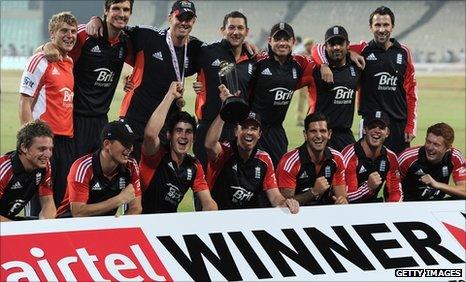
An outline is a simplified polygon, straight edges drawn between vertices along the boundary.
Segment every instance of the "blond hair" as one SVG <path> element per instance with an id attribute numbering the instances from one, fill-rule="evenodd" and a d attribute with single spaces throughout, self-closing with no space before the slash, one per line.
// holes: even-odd
<path id="1" fill-rule="evenodd" d="M 48 29 L 50 33 L 52 33 L 58 30 L 62 23 L 66 23 L 69 25 L 78 27 L 77 26 L 77 21 L 76 17 L 71 14 L 71 12 L 67 11 L 65 12 L 61 12 L 52 16 L 52 17 L 49 21 Z"/>

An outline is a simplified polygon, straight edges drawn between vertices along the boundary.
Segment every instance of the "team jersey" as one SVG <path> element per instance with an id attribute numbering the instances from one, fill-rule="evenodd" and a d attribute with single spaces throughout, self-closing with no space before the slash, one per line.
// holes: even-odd
<path id="1" fill-rule="evenodd" d="M 30 58 L 22 75 L 19 93 L 32 97 L 34 100 L 32 108 L 32 115 L 34 120 L 39 119 L 45 121 L 51 128 L 54 135 L 73 137 L 73 100 L 74 92 L 73 61 L 70 57 L 66 57 L 61 61 L 53 62 L 49 63 L 42 52 L 39 52 Z"/>
<path id="2" fill-rule="evenodd" d="M 253 208 L 261 207 L 259 196 L 262 192 L 271 189 L 278 188 L 273 167 L 272 161 L 267 153 L 256 148 L 253 151 L 249 159 L 245 161 L 239 156 L 235 139 L 230 143 L 226 142 L 221 145 L 222 150 L 217 159 L 209 162 L 208 165 L 207 180 L 213 198 L 217 203 L 219 210 L 226 209 Z"/>
<path id="3" fill-rule="evenodd" d="M 142 203 L 143 213 L 153 213 L 176 212 L 179 204 L 190 187 L 194 193 L 204 190 L 209 190 L 207 184 L 202 166 L 199 161 L 190 155 L 186 155 L 179 168 L 176 162 L 172 160 L 169 149 L 161 147 L 156 154 L 149 156 L 142 153 L 141 157 L 140 168 L 143 191 Z"/>
<path id="4" fill-rule="evenodd" d="M 417 94 L 415 72 L 412 56 L 408 47 L 400 43 L 394 39 L 390 39 L 393 44 L 386 50 L 381 47 L 373 40 L 368 43 L 362 42 L 359 44 L 349 46 L 350 49 L 359 53 L 365 58 L 366 65 L 362 73 L 361 80 L 359 112 L 363 117 L 374 109 L 382 109 L 387 112 L 392 119 L 399 120 L 406 120 L 405 132 L 415 134 L 416 130 L 417 110 Z M 320 50 L 318 58 L 314 57 L 318 63 L 323 62 L 327 62 L 324 55 L 324 45 L 319 45 Z"/>
<path id="5" fill-rule="evenodd" d="M 166 40 L 167 36 L 167 30 L 158 30 L 154 28 L 146 26 L 138 26 L 140 27 L 125 28 L 125 32 L 130 36 L 135 55 L 135 59 L 133 71 L 131 77 L 131 81 L 134 85 L 134 90 L 126 91 L 120 110 L 120 117 L 127 117 L 133 120 L 146 123 L 156 107 L 160 104 L 169 88 L 171 82 L 178 81 L 173 64 L 173 59 Z M 203 43 L 194 37 L 190 37 L 187 49 L 187 60 L 183 63 L 184 47 L 174 47 L 177 57 L 180 73 L 185 69 L 185 76 L 189 76 L 197 72 L 198 68 L 197 60 L 200 53 L 200 48 Z M 169 115 L 178 110 L 174 102 L 169 110 Z"/>
<path id="6" fill-rule="evenodd" d="M 307 149 L 306 142 L 303 145 L 285 154 L 281 159 L 276 169 L 278 185 L 281 188 L 295 190 L 295 196 L 309 191 L 314 185 L 317 178 L 323 176 L 326 178 L 331 187 L 337 186 L 346 185 L 344 172 L 345 168 L 343 162 L 343 157 L 339 152 L 328 147 L 325 149 L 324 154 L 325 158 L 322 163 L 318 165 L 312 162 Z M 329 203 L 328 199 L 324 198 L 320 200 L 313 200 L 302 205 L 311 205 Z"/>
<path id="7" fill-rule="evenodd" d="M 108 113 L 121 73 L 125 59 L 128 58 L 128 62 L 130 62 L 131 53 L 128 49 L 128 43 L 127 36 L 122 31 L 119 37 L 115 38 L 108 38 L 108 34 L 105 22 L 104 24 L 104 36 L 96 38 L 87 35 L 84 25 L 79 25 L 78 30 L 77 40 L 73 49 L 69 54 L 75 63 L 74 68 L 74 75 L 75 79 L 74 90 L 74 112 L 88 117 L 105 115 Z"/>
<path id="8" fill-rule="evenodd" d="M 429 163 L 426 158 L 426 151 L 424 146 L 420 147 L 408 148 L 398 156 L 400 175 L 405 201 L 438 200 L 445 198 L 445 193 L 437 189 L 428 186 L 419 180 L 424 175 L 428 174 L 434 179 L 439 182 L 447 184 L 449 183 L 450 176 L 452 176 L 455 183 L 466 180 L 466 166 L 464 158 L 460 151 L 454 148 L 447 152 L 439 163 L 435 164 Z"/>
<path id="9" fill-rule="evenodd" d="M 378 193 L 385 182 L 386 201 L 393 202 L 399 202 L 403 200 L 403 194 L 400 183 L 399 177 L 398 162 L 395 153 L 391 151 L 384 146 L 379 156 L 373 160 L 367 157 L 361 144 L 362 139 L 355 143 L 344 148 L 342 152 L 346 168 L 345 172 L 347 187 L 347 193 L 349 202 L 369 202 L 377 200 Z M 368 187 L 367 182 L 369 175 L 374 172 L 378 172 L 383 181 L 376 189 L 372 190 Z"/>
<path id="10" fill-rule="evenodd" d="M 138 165 L 134 159 L 130 159 L 125 165 L 119 165 L 110 179 L 103 175 L 100 159 L 100 155 L 101 149 L 91 154 L 86 155 L 76 160 L 73 164 L 67 178 L 68 186 L 64 198 L 57 212 L 58 217 L 70 211 L 70 204 L 74 202 L 89 204 L 93 204 L 102 202 L 118 195 L 127 185 L 132 184 L 135 192 L 135 197 L 141 196 L 141 190 Z M 116 215 L 117 208 L 99 215 Z"/>
<path id="11" fill-rule="evenodd" d="M 348 55 L 346 59 L 346 64 L 340 67 L 334 66 L 330 66 L 333 74 L 334 83 L 330 84 L 322 80 L 320 71 L 317 67 L 313 73 L 315 84 L 314 90 L 310 91 L 311 95 L 310 112 L 321 112 L 328 118 L 329 124 L 329 128 L 334 129 L 347 129 L 352 127 L 356 97 L 356 93 L 361 75 L 361 71 L 350 58 Z"/>
<path id="12" fill-rule="evenodd" d="M 248 87 L 255 69 L 256 63 L 244 48 L 239 59 L 236 61 L 230 44 L 225 38 L 223 40 L 209 44 L 203 45 L 201 55 L 199 62 L 201 69 L 197 79 L 202 83 L 204 87 L 202 91 L 196 95 L 195 113 L 199 120 L 206 120 L 210 121 L 215 119 L 219 112 L 222 104 L 219 95 L 218 87 L 220 82 L 218 73 L 220 69 L 220 65 L 224 62 L 235 64 L 238 83 L 238 88 L 240 91 L 240 97 L 243 97 L 247 102 Z"/>
<path id="13" fill-rule="evenodd" d="M 263 126 L 281 126 L 284 120 L 292 98 L 294 91 L 306 85 L 314 84 L 312 73 L 315 64 L 302 55 L 289 55 L 287 60 L 282 64 L 275 60 L 273 52 L 270 50 L 269 54 L 258 60 L 251 87 L 249 100 L 252 110 L 261 115 Z"/>
<path id="14" fill-rule="evenodd" d="M 18 152 L 12 152 L 0 157 L 0 215 L 9 218 L 18 214 L 30 200 L 38 190 L 39 196 L 46 196 L 54 194 L 51 187 L 51 174 L 50 163 L 47 164 L 46 168 L 41 168 L 28 172 L 25 169 L 19 157 Z"/>

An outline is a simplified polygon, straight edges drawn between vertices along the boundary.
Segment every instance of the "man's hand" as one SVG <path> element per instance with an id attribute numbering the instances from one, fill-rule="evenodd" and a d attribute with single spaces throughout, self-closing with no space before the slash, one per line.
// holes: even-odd
<path id="1" fill-rule="evenodd" d="M 333 199 L 335 204 L 348 204 L 348 201 L 346 197 L 342 196 L 336 197 L 337 196 L 332 196 Z"/>
<path id="2" fill-rule="evenodd" d="M 322 64 L 320 68 L 320 70 L 321 76 L 323 81 L 329 83 L 333 83 L 333 73 L 330 68 L 327 64 Z"/>
<path id="3" fill-rule="evenodd" d="M 172 95 L 174 98 L 175 99 L 181 98 L 183 96 L 183 92 L 184 90 L 180 82 L 176 81 L 172 81 L 174 82 L 171 82 L 169 89 L 167 93 L 168 95 Z"/>
<path id="4" fill-rule="evenodd" d="M 86 32 L 88 35 L 96 38 L 100 36 L 101 38 L 103 35 L 103 23 L 101 19 L 99 17 L 93 16 L 86 25 Z"/>
<path id="5" fill-rule="evenodd" d="M 200 94 L 203 90 L 203 83 L 198 81 L 194 81 L 196 82 L 193 82 L 193 89 L 196 94 Z"/>
<path id="6" fill-rule="evenodd" d="M 299 202 L 294 199 L 290 198 L 289 198 L 284 201 L 284 203 L 280 206 L 283 207 L 288 207 L 289 211 L 293 214 L 295 214 L 299 212 Z"/>
<path id="7" fill-rule="evenodd" d="M 367 183 L 369 188 L 369 189 L 374 190 L 378 188 L 382 183 L 382 179 L 379 173 L 376 171 L 377 172 L 372 172 L 368 177 Z"/>
<path id="8" fill-rule="evenodd" d="M 132 184 L 129 184 L 122 190 L 118 196 L 119 197 L 122 204 L 126 204 L 133 200 L 135 197 L 135 192 Z"/>
<path id="9" fill-rule="evenodd" d="M 253 57 L 255 57 L 263 52 L 262 51 L 262 50 L 252 43 L 246 40 L 243 43 L 243 45 L 246 49 L 249 54 Z"/>
<path id="10" fill-rule="evenodd" d="M 129 75 L 124 78 L 124 91 L 126 92 L 135 90 L 134 89 L 134 85 L 132 81 L 132 75 Z"/>
<path id="11" fill-rule="evenodd" d="M 433 188 L 434 188 L 438 189 L 439 183 L 428 174 L 424 174 L 419 180 L 425 184 Z"/>
<path id="12" fill-rule="evenodd" d="M 46 42 L 42 47 L 44 55 L 47 60 L 47 61 L 52 62 L 62 61 L 63 58 L 59 50 L 53 43 L 50 42 Z"/>
<path id="13" fill-rule="evenodd" d="M 363 57 L 359 54 L 358 53 L 353 51 L 349 51 L 350 57 L 351 60 L 355 63 L 358 68 L 363 69 L 365 68 L 365 62 L 364 57 Z"/>
<path id="14" fill-rule="evenodd" d="M 233 95 L 231 94 L 227 87 L 223 84 L 220 84 L 218 88 L 220 92 L 220 94 L 219 95 L 222 102 L 222 103 L 228 98 L 235 95 Z"/>
<path id="15" fill-rule="evenodd" d="M 310 189 L 312 190 L 311 193 L 321 196 L 326 190 L 330 188 L 330 186 L 327 180 L 324 176 L 321 176 L 316 179 L 315 183 L 313 188 Z"/>
<path id="16" fill-rule="evenodd" d="M 415 137 L 415 135 L 410 133 L 406 133 L 406 131 L 404 134 L 405 142 L 408 143 L 412 141 Z"/>

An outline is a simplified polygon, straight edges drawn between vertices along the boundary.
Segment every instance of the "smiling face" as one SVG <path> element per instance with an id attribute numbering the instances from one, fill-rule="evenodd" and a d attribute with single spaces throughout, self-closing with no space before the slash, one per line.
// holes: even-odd
<path id="1" fill-rule="evenodd" d="M 169 18 L 169 24 L 171 33 L 175 38 L 182 39 L 188 36 L 189 36 L 190 33 L 196 20 L 196 19 L 195 15 L 189 12 L 185 12 L 180 14 L 176 14 L 175 12 L 171 14 L 170 14 L 168 20 Z"/>
<path id="2" fill-rule="evenodd" d="M 21 154 L 24 158 L 27 163 L 26 167 L 30 167 L 33 169 L 41 168 L 45 168 L 50 159 L 52 155 L 53 147 L 53 141 L 51 137 L 44 136 L 33 137 L 31 145 L 27 148 L 21 145 Z"/>
<path id="3" fill-rule="evenodd" d="M 425 143 L 426 157 L 428 161 L 429 162 L 435 164 L 440 162 L 443 158 L 445 154 L 449 149 L 450 151 L 451 145 L 447 147 L 445 140 L 443 136 L 438 136 L 432 133 L 430 133 L 426 136 Z"/>
<path id="4" fill-rule="evenodd" d="M 389 135 L 389 129 L 383 122 L 379 121 L 375 121 L 365 126 L 365 138 L 364 136 L 365 141 L 370 148 L 375 149 L 383 146 L 383 144 L 385 140 Z"/>
<path id="5" fill-rule="evenodd" d="M 124 144 L 121 142 L 117 140 L 104 140 L 104 150 L 108 150 L 107 151 L 110 157 L 115 163 L 120 164 L 125 164 L 129 161 L 130 155 L 133 149 L 133 145 L 131 144 Z"/>
<path id="6" fill-rule="evenodd" d="M 235 18 L 231 17 L 227 19 L 227 22 L 225 26 L 221 28 L 221 31 L 224 38 L 228 40 L 232 47 L 237 47 L 242 45 L 245 39 L 248 34 L 249 29 L 246 26 L 245 20 L 242 18 Z"/>
<path id="7" fill-rule="evenodd" d="M 238 147 L 247 152 L 252 151 L 256 146 L 258 141 L 261 136 L 261 129 L 257 122 L 251 121 L 247 121 L 242 124 L 237 126 L 235 131 L 235 135 L 237 138 L 237 143 Z"/>
<path id="8" fill-rule="evenodd" d="M 292 49 L 295 43 L 295 38 L 290 36 L 284 31 L 280 31 L 276 33 L 275 33 L 273 37 L 269 37 L 269 43 L 273 52 L 279 57 L 285 57 L 289 55 L 292 51 Z"/>
<path id="9" fill-rule="evenodd" d="M 127 24 L 130 18 L 132 12 L 131 9 L 131 5 L 129 1 L 123 1 L 125 2 L 116 3 L 112 4 L 104 13 L 106 17 L 107 27 L 109 30 L 112 29 L 116 31 L 122 30 Z"/>
<path id="10" fill-rule="evenodd" d="M 168 139 L 170 142 L 171 149 L 175 154 L 179 155 L 183 155 L 188 153 L 192 146 L 194 139 L 194 132 L 192 124 L 187 122 L 179 121 L 174 127 L 171 133 L 167 134 Z"/>
<path id="11" fill-rule="evenodd" d="M 68 23 L 62 22 L 55 30 L 50 32 L 51 42 L 59 49 L 62 54 L 65 54 L 72 50 L 76 42 L 77 38 L 77 26 L 73 25 L 69 25 Z"/>
<path id="12" fill-rule="evenodd" d="M 389 15 L 385 15 L 375 14 L 374 15 L 372 19 L 372 23 L 370 27 L 370 31 L 373 33 L 375 42 L 380 45 L 385 47 L 389 44 L 389 40 L 394 27 L 392 23 L 391 18 Z"/>
<path id="13" fill-rule="evenodd" d="M 307 129 L 303 131 L 304 137 L 308 148 L 313 152 L 318 153 L 323 151 L 331 137 L 331 132 L 328 128 L 327 121 L 320 121 L 310 122 Z"/>

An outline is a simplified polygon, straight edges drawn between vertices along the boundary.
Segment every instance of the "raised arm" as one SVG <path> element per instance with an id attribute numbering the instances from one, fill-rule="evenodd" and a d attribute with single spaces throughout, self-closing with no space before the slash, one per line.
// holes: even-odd
<path id="1" fill-rule="evenodd" d="M 217 159 L 217 158 L 221 151 L 221 145 L 219 141 L 223 127 L 225 122 L 221 118 L 219 113 L 212 123 L 206 135 L 205 144 L 206 151 L 207 155 L 209 161 Z M 220 94 L 219 94 L 222 104 L 228 97 L 233 96 L 226 87 L 225 85 L 221 84 L 219 87 Z"/>
<path id="2" fill-rule="evenodd" d="M 171 105 L 174 100 L 178 98 L 182 97 L 183 88 L 180 82 L 172 82 L 169 89 L 164 98 L 157 108 L 153 112 L 145 128 L 144 134 L 144 138 L 143 142 L 142 147 L 143 152 L 147 155 L 154 155 L 158 150 L 160 145 L 160 141 L 158 136 L 164 124 Z"/>

